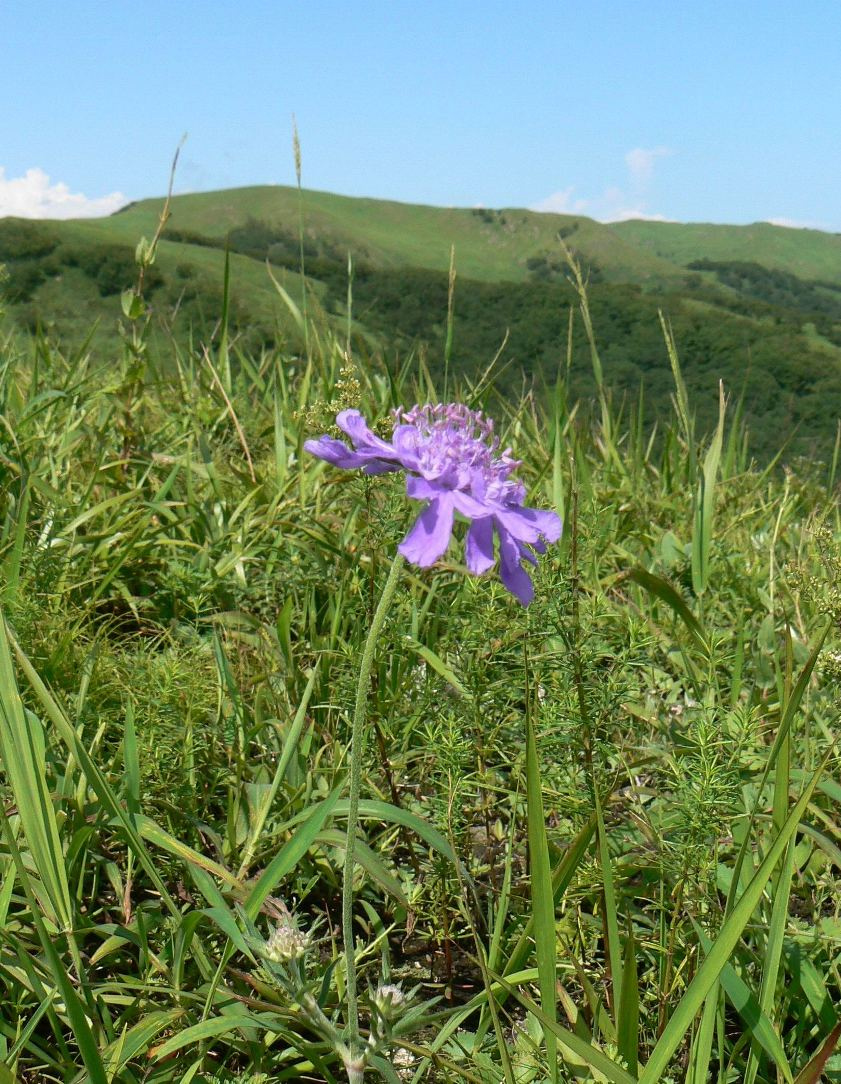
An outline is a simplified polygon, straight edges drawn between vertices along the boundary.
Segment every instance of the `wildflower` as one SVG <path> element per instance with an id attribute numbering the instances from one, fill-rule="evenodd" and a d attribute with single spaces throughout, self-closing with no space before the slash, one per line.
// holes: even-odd
<path id="1" fill-rule="evenodd" d="M 388 1017 L 407 1002 L 410 996 L 405 993 L 399 984 L 390 984 L 386 983 L 378 986 L 371 1000 L 383 1016 Z"/>
<path id="2" fill-rule="evenodd" d="M 398 549 L 407 560 L 420 567 L 429 567 L 446 552 L 457 513 L 470 521 L 465 548 L 466 567 L 477 576 L 495 565 L 494 536 L 498 539 L 501 582 L 525 606 L 533 599 L 534 589 L 523 562 L 537 564 L 535 553 L 545 553 L 546 543 L 559 540 L 562 520 L 553 512 L 524 507 L 525 485 L 510 476 L 522 464 L 511 457 L 511 448 L 499 452 L 499 441 L 493 434 L 493 422 L 478 412 L 456 403 L 419 406 L 393 411 L 394 427 L 390 443 L 373 433 L 358 410 L 340 411 L 335 424 L 349 436 L 353 447 L 327 435 L 305 442 L 305 450 L 343 469 L 361 468 L 368 475 L 405 470 L 407 497 L 427 503 Z"/>
<path id="3" fill-rule="evenodd" d="M 276 963 L 287 963 L 298 959 L 305 955 L 311 944 L 311 935 L 301 930 L 290 919 L 279 923 L 271 933 L 261 950 L 261 954 L 270 961 Z"/>

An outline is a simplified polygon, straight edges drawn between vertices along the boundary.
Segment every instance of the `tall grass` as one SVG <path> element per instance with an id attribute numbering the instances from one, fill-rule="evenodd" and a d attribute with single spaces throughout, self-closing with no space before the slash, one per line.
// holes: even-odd
<path id="1" fill-rule="evenodd" d="M 719 427 L 705 440 L 695 434 L 675 343 L 664 326 L 675 378 L 675 413 L 646 434 L 635 410 L 613 401 L 579 275 L 579 302 L 600 389 L 596 407 L 569 401 L 562 362 L 554 389 L 526 389 L 518 402 L 495 396 L 492 373 L 471 387 L 448 368 L 448 396 L 488 410 L 523 463 L 533 502 L 564 512 L 565 536 L 541 561 L 534 605 L 522 611 L 491 576 L 468 578 L 456 548 L 433 571 L 406 570 L 373 654 L 362 792 L 357 806 L 344 795 L 352 717 L 364 642 L 393 552 L 411 517 L 397 480 L 350 478 L 301 453 L 303 441 L 349 404 L 381 422 L 391 408 L 437 397 L 428 372 L 410 359 L 400 370 L 366 357 L 349 366 L 346 341 L 296 308 L 304 351 L 246 356 L 226 331 L 207 347 L 147 360 L 133 332 L 121 367 L 105 367 L 48 341 L 0 346 L 0 557 L 3 573 L 0 637 L 0 757 L 5 814 L 0 846 L 0 1081 L 343 1080 L 349 982 L 356 989 L 370 1079 L 497 1081 L 813 1081 L 838 1078 L 839 836 L 835 690 L 838 679 L 837 506 L 820 464 L 801 475 L 751 464 L 735 406 L 722 395 Z M 339 932 L 347 816 L 360 818 L 352 857 L 355 970 L 349 981 Z M 399 983 L 410 998 L 396 1006 L 385 992 Z"/>

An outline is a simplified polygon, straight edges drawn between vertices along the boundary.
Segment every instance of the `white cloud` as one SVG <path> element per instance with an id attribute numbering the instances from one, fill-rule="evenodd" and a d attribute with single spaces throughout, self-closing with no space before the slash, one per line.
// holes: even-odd
<path id="1" fill-rule="evenodd" d="M 600 220 L 608 223 L 632 220 L 638 220 L 662 222 L 674 222 L 675 220 L 658 213 L 648 213 L 642 208 L 624 208 L 611 215 L 611 216 Z"/>
<path id="2" fill-rule="evenodd" d="M 671 150 L 665 147 L 645 148 L 638 147 L 628 151 L 624 157 L 627 173 L 626 187 L 609 186 L 598 196 L 591 198 L 577 196 L 575 185 L 570 185 L 531 205 L 531 210 L 552 213 L 587 216 L 603 222 L 614 222 L 632 219 L 642 219 L 656 221 L 669 221 L 664 215 L 650 212 L 647 207 L 646 192 L 652 180 L 656 161 L 671 154 Z"/>
<path id="3" fill-rule="evenodd" d="M 593 199 L 586 199 L 575 196 L 575 186 L 569 186 L 530 206 L 530 210 L 547 213 L 586 216 L 606 223 L 637 219 L 656 221 L 670 221 L 666 216 L 648 211 L 644 202 L 631 198 L 621 189 L 614 187 L 608 188 L 599 196 Z"/>
<path id="4" fill-rule="evenodd" d="M 631 182 L 637 188 L 647 187 L 653 179 L 655 164 L 658 159 L 669 156 L 672 152 L 668 148 L 661 146 L 653 148 L 634 148 L 626 153 L 625 160 Z"/>
<path id="5" fill-rule="evenodd" d="M 72 193 L 67 185 L 61 182 L 51 184 L 49 176 L 39 168 L 29 168 L 21 178 L 6 178 L 4 168 L 0 166 L 0 218 L 10 216 L 38 219 L 62 219 L 104 216 L 112 213 L 129 201 L 122 193 L 114 192 L 102 197 L 90 198 L 81 193 Z"/>
<path id="6" fill-rule="evenodd" d="M 783 216 L 770 218 L 765 221 L 772 225 L 793 229 L 801 229 L 824 230 L 827 228 L 821 224 L 813 221 L 798 220 Z"/>
<path id="7" fill-rule="evenodd" d="M 556 192 L 531 206 L 531 210 L 550 213 L 576 215 L 589 214 L 590 201 L 573 196 L 574 186 L 570 185 L 566 188 Z"/>

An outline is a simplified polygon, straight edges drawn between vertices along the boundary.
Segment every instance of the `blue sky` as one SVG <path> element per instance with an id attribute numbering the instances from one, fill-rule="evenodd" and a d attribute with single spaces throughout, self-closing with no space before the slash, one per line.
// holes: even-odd
<path id="1" fill-rule="evenodd" d="M 175 190 L 188 191 L 254 184 L 293 183 L 292 114 L 298 117 L 305 187 L 445 206 L 524 206 L 578 212 L 607 220 L 635 216 L 741 223 L 765 219 L 841 231 L 841 4 L 836 0 L 729 0 L 604 0 L 495 2 L 348 0 L 225 0 L 102 0 L 0 0 L 0 214 L 63 215 L 106 212 L 125 201 L 164 192 L 172 153 L 186 131 Z"/>

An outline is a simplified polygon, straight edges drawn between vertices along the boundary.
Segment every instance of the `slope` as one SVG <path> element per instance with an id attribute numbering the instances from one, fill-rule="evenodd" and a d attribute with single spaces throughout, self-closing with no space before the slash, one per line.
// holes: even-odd
<path id="1" fill-rule="evenodd" d="M 806 280 L 820 280 L 841 285 L 841 235 L 810 229 L 797 229 L 760 222 L 745 226 L 705 224 L 688 224 L 634 220 L 611 225 L 610 229 L 631 246 L 659 259 L 686 266 L 697 260 L 754 262 L 770 269 L 784 271 Z"/>
<path id="2" fill-rule="evenodd" d="M 659 282 L 672 280 L 682 272 L 674 264 L 628 242 L 609 227 L 583 217 L 537 213 L 520 209 L 442 208 L 379 200 L 355 198 L 308 190 L 278 186 L 237 189 L 175 197 L 172 202 L 172 229 L 221 241 L 232 231 L 254 221 L 297 238 L 299 220 L 303 216 L 306 237 L 328 241 L 335 249 L 352 252 L 355 259 L 381 267 L 410 267 L 447 271 L 453 246 L 460 275 L 483 281 L 527 281 L 545 260 L 560 268 L 559 233 L 609 281 Z M 157 199 L 135 203 L 107 221 L 130 235 L 153 231 L 163 203 Z"/>

